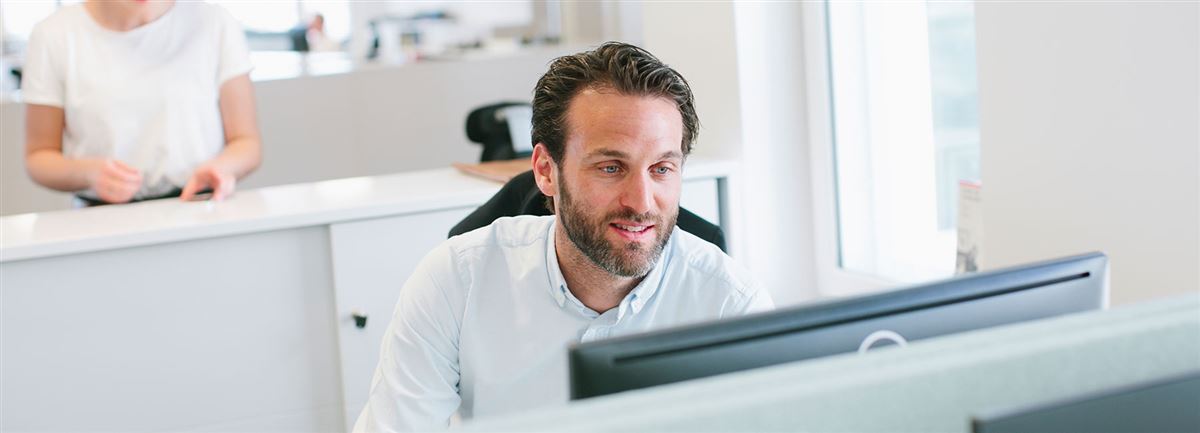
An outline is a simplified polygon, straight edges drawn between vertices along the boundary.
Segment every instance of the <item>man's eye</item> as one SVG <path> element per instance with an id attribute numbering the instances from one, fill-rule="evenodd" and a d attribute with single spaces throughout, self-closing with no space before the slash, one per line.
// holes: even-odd
<path id="1" fill-rule="evenodd" d="M 603 173 L 608 174 L 614 174 L 618 172 L 619 171 L 619 167 L 615 165 L 610 165 L 606 166 L 602 166 L 600 169 Z"/>
<path id="2" fill-rule="evenodd" d="M 670 167 L 663 166 L 659 166 L 654 169 L 656 174 L 658 174 L 663 175 L 668 174 L 672 171 Z"/>

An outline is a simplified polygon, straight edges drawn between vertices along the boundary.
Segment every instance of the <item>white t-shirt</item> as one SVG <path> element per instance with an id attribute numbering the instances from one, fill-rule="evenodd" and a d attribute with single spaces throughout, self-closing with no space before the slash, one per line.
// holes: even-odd
<path id="1" fill-rule="evenodd" d="M 114 158 L 140 170 L 144 181 L 135 198 L 159 195 L 184 185 L 198 165 L 216 156 L 226 144 L 218 102 L 220 85 L 229 79 L 247 73 L 251 68 L 244 32 L 238 22 L 221 7 L 209 3 L 177 2 L 161 18 L 127 32 L 107 30 L 94 21 L 81 4 L 63 7 L 35 27 L 29 41 L 21 96 L 26 103 L 59 107 L 65 111 L 63 154 L 68 158 Z M 94 190 L 82 193 L 95 198 Z"/>

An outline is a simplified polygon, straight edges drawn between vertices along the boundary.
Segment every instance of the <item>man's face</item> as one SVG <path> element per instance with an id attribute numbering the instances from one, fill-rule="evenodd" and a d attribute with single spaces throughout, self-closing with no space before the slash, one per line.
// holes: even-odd
<path id="1" fill-rule="evenodd" d="M 556 214 L 571 242 L 597 266 L 614 275 L 625 277 L 643 277 L 654 266 L 677 221 L 683 159 L 681 144 L 683 131 L 682 118 L 673 102 L 664 98 L 622 95 L 613 91 L 585 90 L 573 98 L 567 113 L 568 124 L 563 156 L 557 174 Z"/>

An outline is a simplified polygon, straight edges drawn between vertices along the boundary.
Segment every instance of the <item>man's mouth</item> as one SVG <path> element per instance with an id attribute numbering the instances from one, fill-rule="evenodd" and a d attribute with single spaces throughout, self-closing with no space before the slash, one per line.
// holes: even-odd
<path id="1" fill-rule="evenodd" d="M 644 230 L 650 226 L 639 225 L 633 226 L 635 225 L 631 225 L 613 224 L 617 227 L 623 230 L 634 232 L 640 232 Z"/>
<path id="2" fill-rule="evenodd" d="M 614 222 L 609 225 L 617 234 L 626 239 L 633 241 L 641 241 L 647 239 L 653 233 L 655 226 L 650 224 L 622 222 L 618 223 Z"/>

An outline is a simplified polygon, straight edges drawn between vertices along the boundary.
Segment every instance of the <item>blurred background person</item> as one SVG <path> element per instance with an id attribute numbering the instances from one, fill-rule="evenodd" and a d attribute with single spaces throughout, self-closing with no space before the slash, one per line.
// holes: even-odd
<path id="1" fill-rule="evenodd" d="M 249 54 L 241 25 L 221 7 L 209 3 L 131 0 L 90 1 L 61 8 L 35 27 L 30 38 L 24 75 L 23 96 L 26 106 L 26 167 L 35 183 L 57 190 L 73 192 L 86 206 L 180 196 L 186 200 L 208 189 L 218 201 L 233 193 L 236 181 L 254 171 L 261 163 L 261 145 L 257 126 Z"/>
<path id="2" fill-rule="evenodd" d="M 297 25 L 290 29 L 287 33 L 292 45 L 292 50 L 300 52 L 321 51 L 337 51 L 341 49 L 340 44 L 328 36 L 325 30 L 325 19 L 323 15 L 318 13 L 314 15 L 308 20 L 301 20 Z"/>
<path id="3" fill-rule="evenodd" d="M 308 24 L 307 28 L 306 37 L 310 51 L 337 51 L 341 49 L 339 43 L 329 37 L 326 32 L 325 27 L 325 17 L 321 14 L 315 14 Z"/>

